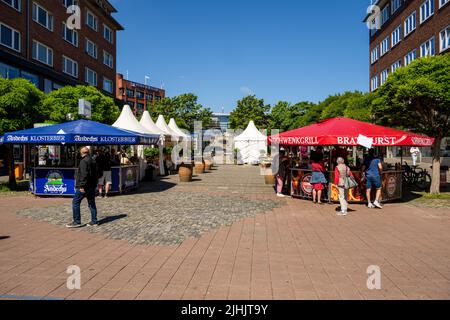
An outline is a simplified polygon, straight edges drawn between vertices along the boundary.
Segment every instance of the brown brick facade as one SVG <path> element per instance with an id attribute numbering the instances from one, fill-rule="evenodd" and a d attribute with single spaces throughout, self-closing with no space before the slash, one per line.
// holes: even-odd
<path id="1" fill-rule="evenodd" d="M 77 0 L 81 10 L 81 30 L 77 30 L 78 34 L 78 43 L 77 47 L 63 39 L 63 22 L 66 22 L 70 15 L 66 13 L 67 8 L 63 4 L 63 0 L 19 0 L 21 4 L 21 13 L 0 0 L 0 22 L 19 31 L 21 35 L 21 52 L 19 53 L 0 44 L 0 61 L 6 64 L 37 75 L 41 78 L 39 87 L 43 89 L 43 79 L 50 79 L 59 85 L 85 84 L 85 67 L 89 68 L 97 73 L 97 87 L 103 91 L 103 77 L 109 79 L 112 83 L 112 91 L 109 95 L 114 96 L 115 91 L 117 31 L 123 29 L 111 15 L 115 10 L 106 0 Z M 48 66 L 32 58 L 33 39 L 53 49 L 53 66 Z M 32 8 L 34 2 L 44 8 L 53 16 L 53 32 L 33 21 Z M 78 77 L 73 77 L 63 73 L 63 55 L 78 62 Z M 97 59 L 92 58 L 85 51 L 86 46 L 85 41 L 86 37 L 97 45 Z M 98 23 L 98 31 L 92 30 L 86 23 L 87 9 L 96 16 Z M 113 64 L 112 68 L 103 64 L 103 50 L 113 56 Z M 104 24 L 112 30 L 113 38 L 113 43 L 108 42 L 104 37 Z"/>
<path id="2" fill-rule="evenodd" d="M 428 19 L 421 24 L 420 21 L 420 6 L 426 1 L 422 0 L 402 0 L 400 8 L 392 14 L 389 20 L 375 33 L 370 38 L 369 62 L 370 68 L 370 81 L 374 76 L 379 75 L 378 84 L 380 85 L 382 71 L 388 68 L 391 73 L 391 67 L 396 61 L 401 60 L 404 67 L 405 63 L 405 56 L 410 52 L 415 49 L 417 50 L 417 58 L 420 58 L 420 46 L 434 36 L 435 38 L 435 53 L 440 55 L 440 32 L 450 25 L 450 0 L 440 8 L 440 0 L 434 0 L 434 14 Z M 390 35 L 390 50 L 384 55 L 379 58 L 377 62 L 371 63 L 371 54 L 373 49 L 381 44 L 382 40 Z M 416 10 L 416 29 L 405 37 L 405 20 Z M 392 32 L 401 24 L 401 41 L 392 48 Z M 390 1 L 378 1 L 377 5 L 382 9 L 388 5 L 392 5 Z M 449 50 L 444 51 L 449 53 Z"/>

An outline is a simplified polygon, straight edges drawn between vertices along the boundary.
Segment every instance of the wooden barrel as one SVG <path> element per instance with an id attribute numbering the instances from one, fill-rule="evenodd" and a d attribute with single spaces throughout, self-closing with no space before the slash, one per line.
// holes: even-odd
<path id="1" fill-rule="evenodd" d="M 275 183 L 275 179 L 274 175 L 267 175 L 263 176 L 265 177 L 265 184 L 268 185 L 274 185 Z"/>
<path id="2" fill-rule="evenodd" d="M 189 163 L 189 164 L 182 163 L 179 168 L 179 176 L 180 182 L 190 182 L 192 181 L 193 171 L 193 165 Z"/>
<path id="3" fill-rule="evenodd" d="M 209 160 L 205 160 L 205 169 L 209 171 L 212 169 L 213 163 L 213 162 Z"/>
<path id="4" fill-rule="evenodd" d="M 205 163 L 203 162 L 195 162 L 195 165 L 194 170 L 196 174 L 201 174 L 205 173 Z"/>

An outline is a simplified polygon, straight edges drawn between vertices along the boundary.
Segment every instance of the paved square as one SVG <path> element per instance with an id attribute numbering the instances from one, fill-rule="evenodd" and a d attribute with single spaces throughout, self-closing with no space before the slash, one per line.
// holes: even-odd
<path id="1" fill-rule="evenodd" d="M 178 184 L 177 176 L 144 185 L 138 193 L 98 201 L 103 225 L 96 229 L 67 230 L 63 225 L 70 221 L 70 199 L 41 199 L 30 196 L 0 196 L 0 294 L 2 298 L 115 299 L 450 299 L 450 216 L 448 208 L 427 208 L 404 204 L 387 204 L 384 210 L 370 210 L 362 206 L 352 206 L 355 211 L 346 217 L 337 217 L 333 205 L 318 206 L 306 201 L 276 198 L 255 167 L 222 166 L 209 173 L 199 176 L 191 184 Z M 67 266 L 76 265 L 81 268 L 81 290 L 67 290 Z M 368 290 L 367 283 L 369 266 L 379 266 L 381 270 L 381 290 Z M 89 218 L 84 210 L 85 222 Z"/>

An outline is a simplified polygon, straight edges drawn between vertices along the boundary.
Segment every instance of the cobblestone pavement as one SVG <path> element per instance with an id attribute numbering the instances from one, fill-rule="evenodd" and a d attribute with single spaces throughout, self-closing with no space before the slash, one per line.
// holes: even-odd
<path id="1" fill-rule="evenodd" d="M 212 227 L 210 217 L 200 216 L 209 222 L 198 221 L 199 228 L 193 228 L 190 222 L 184 226 L 196 232 L 205 229 L 199 237 L 190 237 L 176 245 L 137 244 L 129 243 L 136 235 L 114 241 L 111 234 L 100 229 L 113 230 L 116 225 L 134 220 L 132 215 L 106 223 L 94 232 L 88 229 L 68 230 L 61 225 L 65 217 L 58 218 L 54 223 L 45 222 L 46 215 L 34 218 L 26 217 L 23 212 L 46 212 L 47 208 L 68 208 L 70 199 L 42 199 L 26 196 L 0 198 L 0 298 L 27 297 L 69 299 L 206 299 L 210 300 L 231 299 L 450 299 L 450 216 L 445 208 L 421 208 L 408 204 L 387 204 L 383 210 L 374 210 L 361 206 L 352 206 L 353 211 L 346 217 L 337 217 L 334 206 L 326 205 L 320 206 L 300 200 L 276 198 L 257 173 L 257 168 L 222 167 L 217 171 L 199 176 L 199 180 L 189 184 L 175 184 L 176 176 L 144 189 L 140 193 L 117 198 L 99 205 L 103 208 L 111 208 L 107 215 L 118 215 L 127 202 L 136 206 L 137 202 L 129 199 L 153 198 L 147 206 L 155 205 L 161 198 L 176 199 L 176 194 L 189 195 L 189 201 L 184 205 L 194 212 L 191 200 L 211 198 L 209 203 L 227 207 L 218 216 L 225 215 L 233 206 L 228 202 L 245 203 L 245 210 L 253 210 L 258 199 L 265 199 L 265 205 L 256 207 L 260 213 L 245 213 Z M 67 285 L 67 267 L 75 264 L 81 268 L 81 290 L 68 290 Z M 381 290 L 368 290 L 368 266 L 379 266 L 381 271 Z M 182 204 L 174 206 L 184 214 Z M 170 225 L 177 232 L 183 228 Z M 178 210 L 169 214 L 175 217 Z M 186 216 L 179 221 L 192 219 Z M 154 215 L 159 211 L 147 211 Z"/>
<path id="2" fill-rule="evenodd" d="M 260 196 L 272 193 L 271 188 L 261 184 L 262 178 L 256 174 L 255 168 L 245 169 L 240 168 L 241 178 L 230 174 L 229 170 L 217 170 L 195 177 L 193 183 L 176 185 L 178 181 L 178 176 L 174 175 L 157 182 L 144 183 L 137 193 L 104 199 L 98 198 L 97 203 L 101 227 L 86 229 L 90 232 L 105 234 L 108 238 L 126 240 L 133 244 L 179 244 L 190 237 L 198 237 L 204 232 L 221 226 L 228 225 L 245 217 L 269 211 L 281 205 L 280 201 L 274 201 Z M 71 203 L 41 209 L 31 208 L 19 212 L 19 214 L 63 226 L 69 222 L 72 215 Z M 82 220 L 86 222 L 90 221 L 90 215 L 85 201 L 82 210 Z M 251 199 L 252 195 L 258 195 L 260 199 Z"/>

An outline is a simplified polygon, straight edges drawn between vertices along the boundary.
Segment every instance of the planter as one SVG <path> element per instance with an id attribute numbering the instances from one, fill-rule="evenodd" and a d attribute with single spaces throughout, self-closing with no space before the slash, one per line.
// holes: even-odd
<path id="1" fill-rule="evenodd" d="M 265 177 L 265 184 L 268 185 L 274 185 L 275 183 L 275 179 L 274 175 L 270 174 L 272 175 L 267 175 L 263 176 Z"/>
<path id="2" fill-rule="evenodd" d="M 196 174 L 201 174 L 205 173 L 205 163 L 203 162 L 195 162 L 195 165 L 194 170 Z"/>
<path id="3" fill-rule="evenodd" d="M 265 178 L 265 184 L 268 185 L 274 185 L 275 183 L 275 177 L 272 172 L 271 167 L 271 163 L 265 162 L 264 162 L 260 164 L 260 166 L 261 170 Z"/>
<path id="4" fill-rule="evenodd" d="M 188 164 L 182 163 L 179 168 L 179 176 L 180 182 L 190 182 L 192 181 L 193 171 L 193 166 L 192 164 Z"/>
<path id="5" fill-rule="evenodd" d="M 210 171 L 211 170 L 213 166 L 213 162 L 209 160 L 205 160 L 205 169 Z"/>

